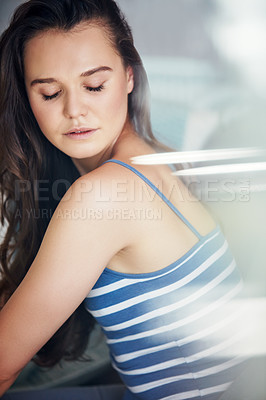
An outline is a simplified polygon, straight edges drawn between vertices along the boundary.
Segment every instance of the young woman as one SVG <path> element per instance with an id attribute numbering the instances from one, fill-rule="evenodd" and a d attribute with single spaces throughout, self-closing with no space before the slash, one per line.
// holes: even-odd
<path id="1" fill-rule="evenodd" d="M 33 357 L 41 365 L 53 365 L 63 358 L 78 358 L 85 348 L 94 317 L 104 329 L 114 365 L 127 387 L 125 399 L 217 399 L 230 385 L 241 358 L 232 351 L 239 339 L 235 326 L 236 315 L 231 313 L 231 302 L 241 291 L 241 280 L 223 234 L 212 218 L 198 201 L 189 194 L 181 181 L 172 176 L 170 167 L 131 166 L 132 156 L 153 153 L 167 148 L 155 140 L 151 130 L 147 97 L 147 79 L 139 56 L 134 46 L 130 29 L 114 0 L 29 0 L 17 9 L 8 28 L 0 39 L 0 122 L 1 158 L 0 181 L 2 196 L 1 217 L 7 228 L 1 247 L 1 302 L 3 307 L 0 316 L 0 395 L 7 390 L 23 368 Z"/>

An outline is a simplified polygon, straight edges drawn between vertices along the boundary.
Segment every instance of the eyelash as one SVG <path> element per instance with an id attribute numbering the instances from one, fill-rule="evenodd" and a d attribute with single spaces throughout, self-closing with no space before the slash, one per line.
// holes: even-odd
<path id="1" fill-rule="evenodd" d="M 44 100 L 47 101 L 51 100 L 55 98 L 59 95 L 60 92 L 58 92 L 50 96 L 46 95 L 42 94 L 44 95 L 42 95 Z"/>
<path id="2" fill-rule="evenodd" d="M 86 87 L 87 90 L 94 92 L 98 92 L 102 91 L 104 87 L 102 83 L 101 85 L 95 88 L 91 87 Z"/>
<path id="3" fill-rule="evenodd" d="M 104 87 L 102 83 L 100 86 L 93 88 L 95 87 L 87 87 L 86 85 L 86 89 L 91 92 L 98 92 L 102 91 Z M 55 99 L 60 93 L 62 91 L 59 91 L 54 94 L 49 96 L 47 95 L 42 94 L 44 95 L 42 95 L 44 100 L 47 101 Z"/>

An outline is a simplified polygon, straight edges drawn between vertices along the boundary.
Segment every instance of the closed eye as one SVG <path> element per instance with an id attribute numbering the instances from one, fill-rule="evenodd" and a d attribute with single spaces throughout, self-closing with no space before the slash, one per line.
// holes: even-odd
<path id="1" fill-rule="evenodd" d="M 88 91 L 95 92 L 101 92 L 99 91 L 103 90 L 104 87 L 102 83 L 100 86 L 96 87 L 90 87 L 86 86 L 86 88 Z"/>
<path id="2" fill-rule="evenodd" d="M 60 91 L 57 92 L 52 95 L 46 95 L 42 94 L 44 100 L 46 101 L 51 100 L 55 98 L 59 95 Z"/>
<path id="3" fill-rule="evenodd" d="M 100 86 L 96 87 L 90 87 L 86 86 L 86 89 L 91 92 L 98 92 L 102 91 L 104 87 L 102 83 Z M 54 99 L 59 95 L 61 91 L 59 91 L 57 92 L 52 95 L 48 95 L 42 94 L 44 100 L 47 101 Z"/>

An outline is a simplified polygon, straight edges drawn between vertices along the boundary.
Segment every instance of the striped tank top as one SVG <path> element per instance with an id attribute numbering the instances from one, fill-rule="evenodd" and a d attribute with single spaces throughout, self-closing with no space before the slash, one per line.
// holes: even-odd
<path id="1" fill-rule="evenodd" d="M 216 400 L 228 389 L 237 374 L 243 360 L 237 346 L 243 333 L 240 329 L 237 299 L 241 293 L 242 281 L 226 240 L 218 226 L 205 236 L 201 236 L 197 231 L 153 183 L 133 167 L 118 160 L 113 159 L 105 162 L 115 162 L 129 169 L 146 182 L 198 237 L 198 242 L 184 255 L 173 263 L 154 272 L 139 274 L 129 274 L 118 272 L 105 268 L 84 302 L 86 308 L 94 317 L 103 329 L 110 351 L 113 366 L 119 373 L 127 388 L 124 399 L 163 400 L 177 400 L 194 399 Z"/>

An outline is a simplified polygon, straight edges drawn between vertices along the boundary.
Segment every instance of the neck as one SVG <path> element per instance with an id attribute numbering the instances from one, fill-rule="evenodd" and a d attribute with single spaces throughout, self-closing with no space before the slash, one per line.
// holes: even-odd
<path id="1" fill-rule="evenodd" d="M 106 150 L 105 152 L 100 154 L 93 157 L 82 159 L 78 159 L 72 158 L 73 162 L 80 174 L 82 176 L 94 170 L 99 167 L 102 163 L 110 158 L 111 158 L 111 152 L 110 152 Z"/>

